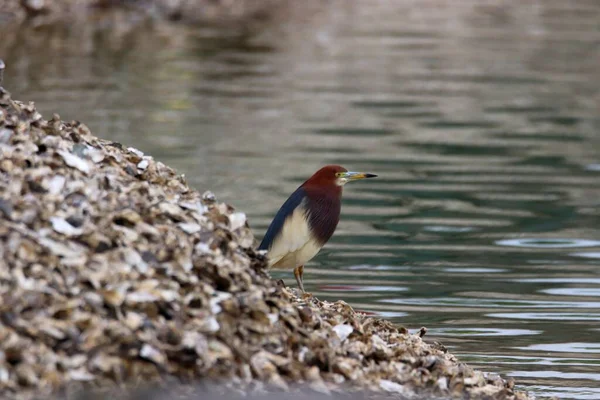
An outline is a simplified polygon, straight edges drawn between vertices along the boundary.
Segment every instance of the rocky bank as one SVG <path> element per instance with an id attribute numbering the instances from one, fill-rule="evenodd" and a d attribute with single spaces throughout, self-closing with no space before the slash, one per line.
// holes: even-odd
<path id="1" fill-rule="evenodd" d="M 74 20 L 89 16 L 97 17 L 102 11 L 129 11 L 138 18 L 145 17 L 162 20 L 180 21 L 190 23 L 237 22 L 250 19 L 263 18 L 271 13 L 273 9 L 283 3 L 283 0 L 126 0 L 122 1 L 118 0 L 5 0 L 0 3 L 0 24 L 4 21 L 20 21 L 38 19 L 36 23 L 63 20 Z"/>
<path id="2" fill-rule="evenodd" d="M 178 391 L 203 379 L 240 392 L 287 391 L 298 387 L 324 394 L 356 392 L 368 397 L 385 395 L 395 398 L 431 397 L 486 399 L 525 399 L 529 397 L 499 376 L 476 371 L 461 363 L 441 345 L 424 343 L 425 329 L 411 333 L 384 320 L 357 313 L 346 302 L 327 303 L 273 283 L 265 269 L 265 258 L 253 250 L 255 242 L 244 214 L 216 200 L 211 192 L 199 193 L 188 186 L 183 176 L 133 147 L 96 138 L 83 123 L 62 121 L 57 114 L 47 121 L 36 110 L 33 104 L 14 101 L 4 89 L 0 89 L 0 395 L 3 399 L 42 397 L 64 390 L 71 394 L 81 389 L 105 391 L 120 388 L 176 385 Z"/>

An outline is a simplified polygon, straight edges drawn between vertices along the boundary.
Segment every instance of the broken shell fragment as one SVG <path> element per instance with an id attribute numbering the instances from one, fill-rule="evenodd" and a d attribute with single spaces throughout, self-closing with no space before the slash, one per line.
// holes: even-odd
<path id="1" fill-rule="evenodd" d="M 163 365 L 166 361 L 166 357 L 157 349 L 145 343 L 140 350 L 140 357 L 147 360 L 151 361 L 156 364 Z"/>
<path id="2" fill-rule="evenodd" d="M 239 213 L 234 213 L 230 215 L 229 214 L 230 229 L 234 231 L 241 228 L 245 226 L 246 220 L 246 216 L 244 213 L 238 212 Z"/>
<path id="3" fill-rule="evenodd" d="M 54 230 L 57 232 L 62 234 L 66 236 L 76 236 L 80 235 L 84 232 L 81 228 L 77 228 L 73 226 L 68 222 L 64 219 L 59 217 L 50 217 L 50 221 Z"/>
<path id="4" fill-rule="evenodd" d="M 85 160 L 79 157 L 64 150 L 58 150 L 57 153 L 63 158 L 65 163 L 70 167 L 76 168 L 82 172 L 86 174 L 90 173 L 92 169 L 91 165 Z"/>
<path id="5" fill-rule="evenodd" d="M 347 339 L 349 335 L 353 332 L 353 327 L 347 324 L 339 324 L 341 325 L 337 325 L 332 328 L 341 341 L 343 341 Z"/>

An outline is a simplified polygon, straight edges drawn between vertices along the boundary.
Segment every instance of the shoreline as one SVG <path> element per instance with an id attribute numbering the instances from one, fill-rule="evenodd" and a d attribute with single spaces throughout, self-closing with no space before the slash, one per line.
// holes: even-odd
<path id="1" fill-rule="evenodd" d="M 0 255 L 6 264 L 0 270 L 0 395 L 4 398 L 26 399 L 55 394 L 72 385 L 86 390 L 173 384 L 192 385 L 200 379 L 214 380 L 235 391 L 288 391 L 301 384 L 318 393 L 362 393 L 369 398 L 388 396 L 395 398 L 458 398 L 531 399 L 527 393 L 515 389 L 513 381 L 471 369 L 440 345 L 423 341 L 424 330 L 413 333 L 386 320 L 357 313 L 345 301 L 322 302 L 312 296 L 300 296 L 296 290 L 278 286 L 267 274 L 264 257 L 254 250 L 256 243 L 244 213 L 217 201 L 212 193 L 194 191 L 176 171 L 136 149 L 95 137 L 83 123 L 62 121 L 58 115 L 46 121 L 32 104 L 12 100 L 9 93 L 0 87 Z"/>

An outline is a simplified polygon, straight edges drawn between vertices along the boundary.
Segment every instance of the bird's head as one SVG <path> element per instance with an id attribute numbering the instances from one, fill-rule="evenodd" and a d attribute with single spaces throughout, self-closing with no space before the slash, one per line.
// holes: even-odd
<path id="1" fill-rule="evenodd" d="M 361 180 L 362 179 L 376 177 L 377 175 L 368 173 L 358 172 L 352 172 L 339 165 L 327 165 L 318 170 L 313 176 L 306 181 L 303 186 L 320 187 L 341 187 L 351 181 Z"/>

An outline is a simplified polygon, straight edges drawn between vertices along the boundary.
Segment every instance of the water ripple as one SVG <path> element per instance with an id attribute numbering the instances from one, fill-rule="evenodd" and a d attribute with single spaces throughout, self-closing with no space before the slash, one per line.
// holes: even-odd
<path id="1" fill-rule="evenodd" d="M 516 371 L 508 373 L 507 375 L 517 377 L 541 378 L 564 379 L 587 380 L 600 381 L 600 373 L 571 372 L 551 371 Z"/>
<path id="2" fill-rule="evenodd" d="M 556 352 L 579 353 L 600 353 L 600 343 L 586 343 L 573 342 L 569 343 L 563 343 L 541 344 L 532 344 L 527 346 L 521 347 L 516 347 L 517 349 L 524 350 Z M 598 362 L 600 363 L 600 359 Z"/>
<path id="3" fill-rule="evenodd" d="M 600 288 L 553 288 L 551 289 L 546 289 L 540 290 L 540 292 L 553 295 L 581 296 L 585 296 L 600 297 Z"/>
<path id="4" fill-rule="evenodd" d="M 455 267 L 457 268 L 444 268 L 443 270 L 447 272 L 458 273 L 473 273 L 477 274 L 496 273 L 500 273 L 508 271 L 506 270 L 508 269 L 496 268 L 461 268 Z"/>
<path id="5" fill-rule="evenodd" d="M 576 387 L 543 385 L 528 385 L 527 388 L 536 394 L 541 396 L 556 397 L 562 399 L 593 400 L 598 400 L 600 397 L 600 388 L 582 386 L 578 384 Z"/>
<path id="6" fill-rule="evenodd" d="M 600 259 L 600 252 L 580 252 L 576 253 L 571 253 L 570 255 L 574 256 L 579 257 L 587 258 Z"/>
<path id="7" fill-rule="evenodd" d="M 600 321 L 600 313 L 584 313 L 586 314 L 578 313 L 490 313 L 485 316 L 493 318 L 528 320 L 537 320 L 560 321 Z M 591 308 L 599 308 L 595 306 Z"/>
<path id="8" fill-rule="evenodd" d="M 445 298 L 413 298 L 391 298 L 379 299 L 378 301 L 384 303 L 412 305 L 447 306 L 473 308 L 496 308 L 500 309 L 504 308 L 515 309 L 529 308 L 536 309 L 567 309 L 571 308 L 576 309 L 600 309 L 600 302 L 569 302 L 555 301 L 535 300 L 513 299 L 506 300 L 500 299 L 472 298 L 449 297 Z M 530 315 L 553 315 L 550 313 L 533 313 Z M 528 315 L 528 313 L 516 313 L 515 315 Z M 573 317 L 574 316 L 583 314 L 572 313 Z M 509 313 L 501 315 L 513 315 Z M 563 315 L 562 312 L 556 315 Z M 590 316 L 595 314 L 586 314 Z M 565 316 L 570 314 L 564 313 Z"/>
<path id="9" fill-rule="evenodd" d="M 330 291 L 337 291 L 360 292 L 403 292 L 409 290 L 409 289 L 405 287 L 393 286 L 383 286 L 375 285 L 371 286 L 367 285 L 366 286 L 352 285 L 319 285 L 319 290 Z"/>
<path id="10" fill-rule="evenodd" d="M 460 337 L 469 336 L 467 337 L 476 336 L 513 336 L 536 335 L 543 333 L 543 331 L 530 330 L 526 329 L 514 329 L 492 328 L 463 327 L 465 328 L 437 328 L 429 330 L 429 334 L 432 335 L 455 336 Z"/>
<path id="11" fill-rule="evenodd" d="M 563 238 L 565 239 L 557 238 L 521 238 L 517 239 L 509 239 L 496 241 L 495 243 L 502 246 L 537 248 L 565 248 L 588 247 L 593 247 L 600 246 L 600 241 L 592 240 L 579 239 Z M 600 258 L 600 253 L 575 253 L 578 254 L 598 254 Z"/>

